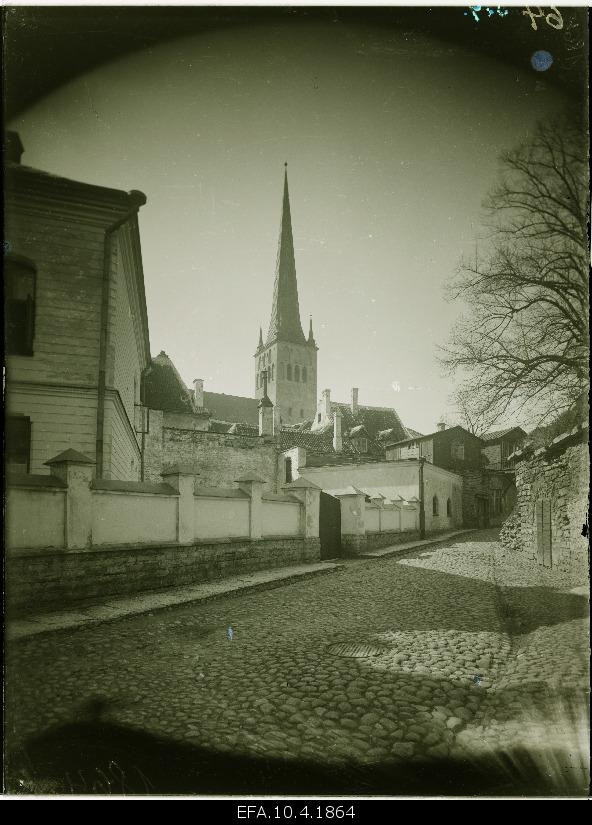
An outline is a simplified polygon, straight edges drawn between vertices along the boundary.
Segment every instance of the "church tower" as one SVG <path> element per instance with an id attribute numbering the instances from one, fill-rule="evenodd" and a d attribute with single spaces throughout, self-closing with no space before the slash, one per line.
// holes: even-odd
<path id="1" fill-rule="evenodd" d="M 307 339 L 301 327 L 287 176 L 287 164 L 285 164 L 284 189 L 270 325 L 265 342 L 260 328 L 258 345 L 255 355 L 255 392 L 257 400 L 264 396 L 264 371 L 267 371 L 267 394 L 274 406 L 276 426 L 280 420 L 283 425 L 292 425 L 315 417 L 317 403 L 317 347 L 314 339 L 311 320 Z"/>

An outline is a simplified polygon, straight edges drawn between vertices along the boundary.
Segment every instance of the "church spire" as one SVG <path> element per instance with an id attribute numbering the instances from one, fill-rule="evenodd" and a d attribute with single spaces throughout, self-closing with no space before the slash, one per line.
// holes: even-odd
<path id="1" fill-rule="evenodd" d="M 270 344 L 277 339 L 294 343 L 303 343 L 305 339 L 302 329 L 300 319 L 297 283 L 292 232 L 286 162 L 285 167 L 283 201 L 277 257 L 271 319 L 266 344 Z"/>

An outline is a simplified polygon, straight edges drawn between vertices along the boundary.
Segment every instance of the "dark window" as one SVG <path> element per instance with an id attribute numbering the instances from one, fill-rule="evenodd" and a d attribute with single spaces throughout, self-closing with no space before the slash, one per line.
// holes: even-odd
<path id="1" fill-rule="evenodd" d="M 30 469 L 30 457 L 31 423 L 28 417 L 20 416 L 6 417 L 5 449 L 6 463 L 7 469 L 23 473 L 29 473 Z"/>
<path id="2" fill-rule="evenodd" d="M 36 273 L 33 264 L 25 261 L 7 258 L 5 262 L 5 272 L 4 276 L 5 290 L 5 331 L 6 353 L 10 355 L 33 355 L 33 347 L 35 307 L 35 285 Z"/>
<path id="3" fill-rule="evenodd" d="M 450 498 L 448 498 L 447 501 L 447 516 L 450 517 L 452 516 L 452 503 Z"/>
<path id="4" fill-rule="evenodd" d="M 292 474 L 292 462 L 291 458 L 285 458 L 285 479 L 286 483 L 290 483 L 293 479 Z"/>
<path id="5" fill-rule="evenodd" d="M 300 381 L 300 368 L 297 364 L 294 368 L 294 380 L 298 382 Z"/>
<path id="6" fill-rule="evenodd" d="M 306 366 L 303 366 L 302 369 L 302 382 L 307 382 L 307 370 Z"/>
<path id="7" fill-rule="evenodd" d="M 439 504 L 437 496 L 433 496 L 433 516 L 438 516 L 439 514 Z"/>
<path id="8" fill-rule="evenodd" d="M 286 369 L 286 376 L 287 380 L 292 380 L 292 369 L 291 364 L 287 364 Z"/>
<path id="9" fill-rule="evenodd" d="M 322 418 L 322 414 L 320 412 L 317 417 L 318 422 L 320 423 Z"/>

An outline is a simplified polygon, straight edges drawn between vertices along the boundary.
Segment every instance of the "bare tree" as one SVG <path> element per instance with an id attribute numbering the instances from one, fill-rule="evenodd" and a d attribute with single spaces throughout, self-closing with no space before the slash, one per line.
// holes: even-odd
<path id="1" fill-rule="evenodd" d="M 450 298 L 464 300 L 468 310 L 453 327 L 449 344 L 443 350 L 441 360 L 451 375 L 461 371 L 463 379 L 456 399 L 460 415 L 475 431 L 482 431 L 505 415 L 522 413 L 538 424 L 570 408 L 588 385 L 588 177 L 586 133 L 576 117 L 538 125 L 532 140 L 502 157 L 501 180 L 485 202 L 488 229 L 487 254 L 471 263 L 464 260 L 450 286 Z"/>

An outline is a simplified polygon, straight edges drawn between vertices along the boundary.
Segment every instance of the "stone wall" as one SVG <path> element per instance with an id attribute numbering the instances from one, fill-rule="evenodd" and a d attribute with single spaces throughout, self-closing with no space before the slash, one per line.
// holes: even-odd
<path id="1" fill-rule="evenodd" d="M 214 433 L 196 429 L 191 415 L 182 415 L 150 410 L 149 415 L 149 431 L 146 436 L 144 459 L 144 477 L 146 481 L 160 482 L 162 469 L 171 464 L 180 463 L 193 465 L 198 475 L 198 484 L 205 486 L 231 486 L 236 479 L 247 473 L 253 473 L 267 480 L 267 492 L 277 492 L 284 481 L 283 472 L 278 480 L 278 452 L 274 442 L 265 440 L 261 437 Z"/>
<path id="2" fill-rule="evenodd" d="M 298 537 L 255 541 L 243 539 L 203 543 L 186 546 L 172 545 L 130 548 L 113 547 L 81 551 L 62 551 L 18 553 L 6 560 L 6 588 L 8 611 L 11 616 L 60 608 L 102 600 L 109 595 L 113 597 L 198 583 L 252 571 L 320 561 L 319 539 Z"/>
<path id="3" fill-rule="evenodd" d="M 588 560 L 588 538 L 582 535 L 583 527 L 587 520 L 589 484 L 589 463 L 586 430 L 560 436 L 551 446 L 533 452 L 523 451 L 516 463 L 517 507 L 510 523 L 502 532 L 502 540 L 507 548 L 524 552 L 533 563 L 537 564 L 537 542 L 535 508 L 537 501 L 546 500 L 550 502 L 551 520 L 551 566 L 561 571 L 573 572 L 576 577 L 587 576 Z"/>

